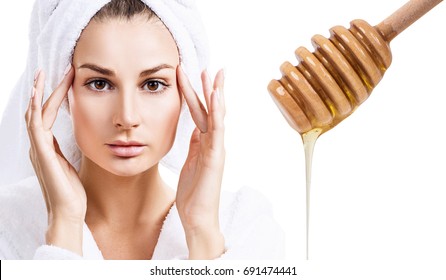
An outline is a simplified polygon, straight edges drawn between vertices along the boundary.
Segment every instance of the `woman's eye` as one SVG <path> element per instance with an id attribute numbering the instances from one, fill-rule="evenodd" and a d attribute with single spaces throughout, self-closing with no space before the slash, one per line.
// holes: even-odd
<path id="1" fill-rule="evenodd" d="M 150 80 L 145 83 L 143 89 L 152 93 L 160 93 L 168 86 L 164 83 L 156 80 Z"/>
<path id="2" fill-rule="evenodd" d="M 103 80 L 95 80 L 88 83 L 87 84 L 92 90 L 99 91 L 103 91 L 111 89 L 109 83 Z"/>

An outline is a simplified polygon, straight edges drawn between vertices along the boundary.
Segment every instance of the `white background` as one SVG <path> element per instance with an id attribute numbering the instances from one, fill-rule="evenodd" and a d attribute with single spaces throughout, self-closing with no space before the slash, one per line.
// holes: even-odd
<path id="1" fill-rule="evenodd" d="M 270 98 L 266 86 L 271 79 L 280 77 L 279 66 L 285 59 L 295 64 L 294 50 L 301 45 L 313 50 L 310 40 L 314 34 L 329 36 L 328 29 L 336 25 L 348 26 L 351 19 L 361 18 L 374 26 L 406 2 L 402 0 L 385 1 L 319 0 L 308 1 L 290 0 L 263 1 L 245 0 L 206 1 L 198 0 L 210 39 L 212 59 L 210 71 L 214 74 L 221 66 L 226 69 L 226 97 L 227 101 L 226 136 L 227 162 L 224 183 L 228 190 L 248 185 L 257 189 L 269 198 L 274 208 L 276 218 L 285 231 L 287 240 L 287 260 L 292 260 L 311 268 L 304 279 L 326 279 L 338 276 L 365 279 L 444 279 L 446 275 L 446 180 L 445 176 L 446 138 L 444 131 L 446 96 L 445 83 L 446 45 L 445 40 L 446 4 L 442 3 L 392 41 L 393 62 L 383 79 L 367 101 L 350 117 L 320 138 L 316 144 L 313 167 L 310 263 L 305 263 L 305 186 L 303 149 L 299 134 L 290 128 Z M 0 46 L 0 113 L 6 104 L 8 95 L 24 68 L 27 50 L 27 30 L 32 1 L 5 1 L 0 12 L 0 33 L 2 38 Z"/>

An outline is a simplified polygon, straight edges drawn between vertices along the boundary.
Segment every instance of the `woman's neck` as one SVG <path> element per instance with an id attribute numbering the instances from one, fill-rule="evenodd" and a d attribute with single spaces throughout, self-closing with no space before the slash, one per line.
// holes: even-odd
<path id="1" fill-rule="evenodd" d="M 130 228 L 134 228 L 140 225 L 162 222 L 174 201 L 175 196 L 174 191 L 163 182 L 158 170 L 158 165 L 153 166 L 148 170 L 137 175 L 124 177 L 115 175 L 103 169 L 88 159 L 83 157 L 81 168 L 79 174 L 87 195 L 87 210 L 86 221 L 89 226 L 102 225 L 109 225 L 115 227 Z"/>

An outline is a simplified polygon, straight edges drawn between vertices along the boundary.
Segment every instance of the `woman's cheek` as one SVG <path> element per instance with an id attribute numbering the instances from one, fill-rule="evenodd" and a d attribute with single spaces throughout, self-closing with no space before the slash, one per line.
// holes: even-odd
<path id="1" fill-rule="evenodd" d="M 99 107 L 97 98 L 83 97 L 79 95 L 70 100 L 70 107 L 72 119 L 75 138 L 80 149 L 85 153 L 88 153 L 89 148 L 96 149 L 95 144 L 99 144 L 105 141 L 101 136 L 106 128 L 110 126 L 110 124 L 107 125 L 106 120 L 107 116 L 107 112 L 105 112 L 106 104 L 101 104 Z"/>
<path id="2" fill-rule="evenodd" d="M 170 94 L 170 96 L 161 98 L 154 98 L 151 100 L 147 100 L 143 106 L 146 108 L 140 109 L 143 114 L 143 118 L 145 123 L 152 131 L 156 131 L 157 133 L 151 135 L 157 135 L 158 142 L 164 144 L 169 150 L 173 144 L 175 137 L 179 118 L 181 110 L 181 104 L 180 100 L 177 95 Z"/>
<path id="3" fill-rule="evenodd" d="M 179 98 L 176 94 L 172 94 L 169 98 L 165 100 L 165 104 L 163 107 L 165 112 L 164 117 L 164 126 L 168 128 L 173 128 L 171 129 L 175 132 L 176 130 L 180 114 L 181 108 L 181 102 Z"/>

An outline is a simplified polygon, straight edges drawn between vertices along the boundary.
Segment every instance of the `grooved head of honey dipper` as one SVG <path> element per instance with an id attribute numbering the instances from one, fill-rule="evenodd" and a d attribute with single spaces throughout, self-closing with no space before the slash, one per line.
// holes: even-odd
<path id="1" fill-rule="evenodd" d="M 301 134 L 317 129 L 326 132 L 344 120 L 363 102 L 367 99 L 374 88 L 380 81 L 391 62 L 391 52 L 388 44 L 376 29 L 363 20 L 353 20 L 349 29 L 340 26 L 332 27 L 331 32 L 331 37 L 327 39 L 319 35 L 314 36 L 312 40 L 316 52 L 311 53 L 306 49 L 301 47 L 296 50 L 296 54 L 299 64 L 295 66 L 288 62 L 283 63 L 280 68 L 282 75 L 281 79 L 271 81 L 268 86 L 269 93 L 291 127 Z"/>
<path id="2" fill-rule="evenodd" d="M 348 116 L 349 115 L 344 115 L 343 117 L 339 116 L 335 118 L 329 123 L 325 125 L 318 125 L 311 121 L 310 113 L 309 113 L 304 109 L 305 107 L 299 104 L 278 80 L 272 80 L 268 86 L 268 90 L 273 100 L 286 120 L 290 126 L 300 134 L 303 135 L 306 133 L 315 129 L 319 129 L 321 132 L 320 134 L 324 133 L 332 128 Z"/>
<path id="3" fill-rule="evenodd" d="M 312 129 L 312 125 L 311 123 L 298 103 L 296 103 L 288 91 L 276 80 L 273 80 L 269 83 L 268 88 L 270 95 L 277 106 L 291 127 L 301 134 L 306 132 Z"/>
<path id="4" fill-rule="evenodd" d="M 389 44 L 377 29 L 377 28 L 370 25 L 364 20 L 357 19 L 352 21 L 351 20 L 350 32 L 352 32 L 356 38 L 361 38 L 362 42 L 370 53 L 374 59 L 375 63 L 379 66 L 383 74 L 390 66 L 392 61 L 392 57 L 391 50 Z"/>

